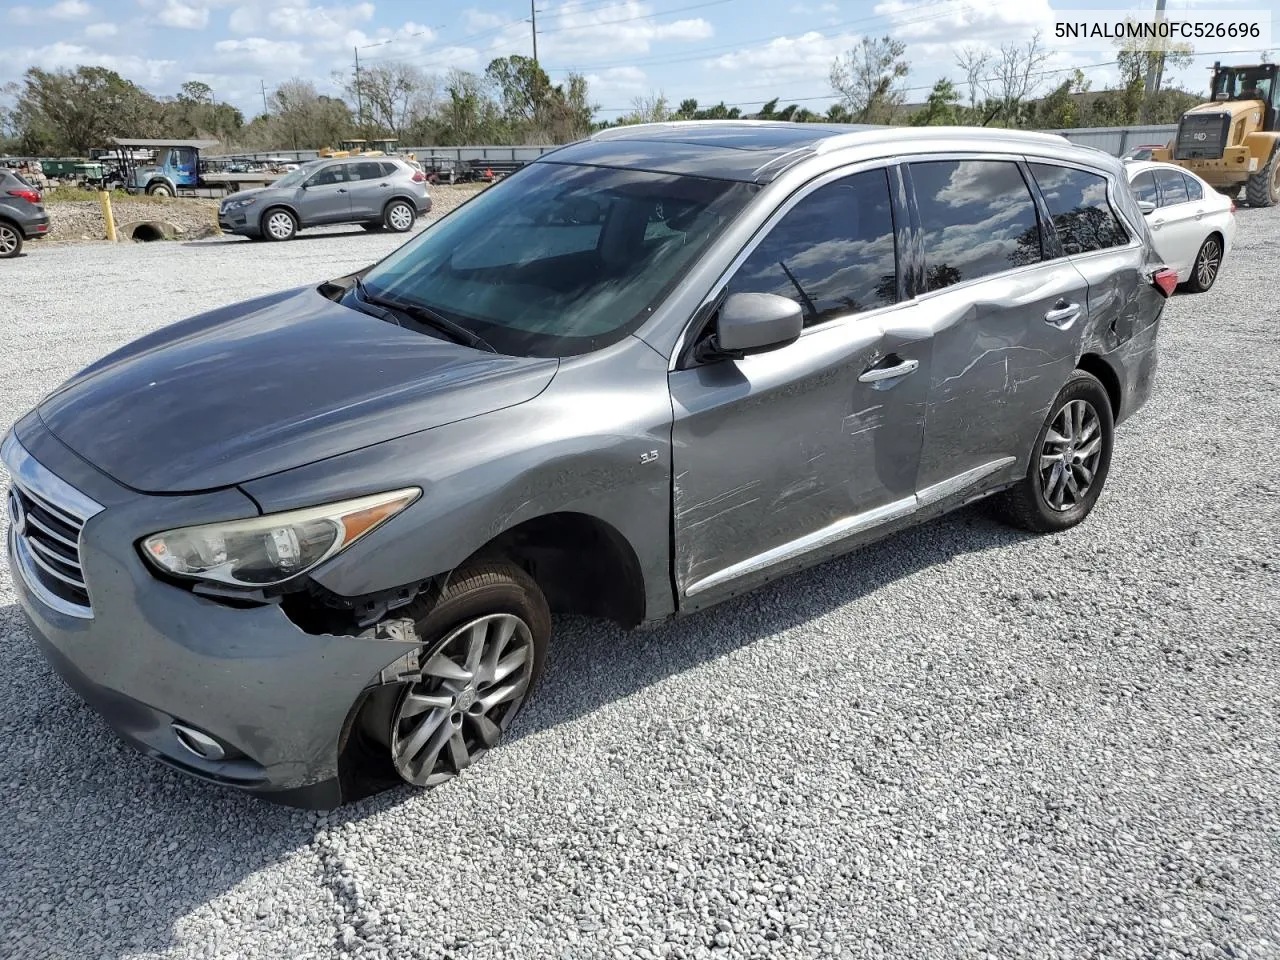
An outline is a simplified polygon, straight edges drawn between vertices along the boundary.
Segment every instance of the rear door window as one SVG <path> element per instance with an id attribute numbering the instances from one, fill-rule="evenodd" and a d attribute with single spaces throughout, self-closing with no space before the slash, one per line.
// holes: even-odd
<path id="1" fill-rule="evenodd" d="M 1153 174 L 1148 171 L 1139 174 L 1131 183 L 1132 190 L 1136 198 L 1141 201 L 1145 201 L 1159 205 L 1159 194 Z"/>
<path id="2" fill-rule="evenodd" d="M 934 290 L 1040 261 L 1042 257 L 1041 235 L 1034 201 L 1016 162 L 999 160 L 949 160 L 910 163 L 910 168 L 924 236 L 927 290 Z"/>
<path id="3" fill-rule="evenodd" d="M 1200 181 L 1193 177 L 1186 174 L 1182 174 L 1190 201 L 1198 201 L 1203 199 L 1203 189 Z"/>
<path id="4" fill-rule="evenodd" d="M 382 165 L 377 162 L 365 161 L 350 165 L 349 175 L 349 179 L 360 180 L 377 180 L 383 178 Z"/>
<path id="5" fill-rule="evenodd" d="M 1107 179 L 1103 176 L 1075 168 L 1043 163 L 1030 163 L 1030 167 L 1049 209 L 1056 232 L 1066 254 L 1073 255 L 1126 245 L 1130 238 L 1110 206 L 1107 195 Z"/>
<path id="6" fill-rule="evenodd" d="M 837 317 L 896 303 L 897 297 L 896 257 L 893 216 L 886 170 L 880 169 L 855 174 L 813 190 L 784 215 L 745 260 L 727 286 L 727 293 L 753 292 L 777 294 L 802 304 L 806 327 Z"/>
<path id="7" fill-rule="evenodd" d="M 1169 206 L 1187 202 L 1189 198 L 1185 179 L 1180 172 L 1171 170 L 1158 170 L 1154 171 L 1160 194 L 1160 206 Z"/>

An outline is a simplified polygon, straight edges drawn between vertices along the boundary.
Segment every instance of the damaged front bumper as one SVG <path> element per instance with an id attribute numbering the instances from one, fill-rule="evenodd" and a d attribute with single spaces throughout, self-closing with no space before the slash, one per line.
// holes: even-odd
<path id="1" fill-rule="evenodd" d="M 251 502 L 236 490 L 179 497 L 151 497 L 127 490 L 87 465 L 29 418 L 17 427 L 23 451 L 44 470 L 92 498 L 102 509 L 86 521 L 80 534 L 79 556 L 90 600 L 88 615 L 57 605 L 20 563 L 18 526 L 13 524 L 6 538 L 15 591 L 44 654 L 63 678 L 125 740 L 149 756 L 186 773 L 297 806 L 330 808 L 352 797 L 340 760 L 358 706 L 367 691 L 408 670 L 419 646 L 411 629 L 396 621 L 352 636 L 307 633 L 276 604 L 235 608 L 154 578 L 133 546 L 140 536 L 178 521 L 189 523 L 213 516 L 255 515 Z"/>

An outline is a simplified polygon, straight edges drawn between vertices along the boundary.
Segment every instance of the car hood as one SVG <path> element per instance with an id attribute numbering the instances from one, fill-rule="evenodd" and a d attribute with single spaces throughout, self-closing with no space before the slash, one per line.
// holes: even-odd
<path id="1" fill-rule="evenodd" d="M 536 397 L 554 377 L 558 360 L 499 356 L 409 330 L 335 303 L 310 287 L 239 304 L 177 323 L 132 343 L 82 371 L 39 404 L 39 414 L 48 429 L 75 452 L 120 483 L 142 492 L 177 493 L 224 487 L 413 433 L 522 403 Z"/>
<path id="2" fill-rule="evenodd" d="M 267 194 L 271 187 L 258 187 L 260 188 L 245 189 L 239 190 L 227 196 L 220 202 L 220 206 L 224 206 L 231 202 L 247 199 L 251 199 L 256 200 Z"/>

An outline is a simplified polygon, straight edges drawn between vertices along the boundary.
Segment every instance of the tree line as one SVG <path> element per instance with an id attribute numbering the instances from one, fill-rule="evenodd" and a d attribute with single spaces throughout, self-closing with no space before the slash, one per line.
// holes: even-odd
<path id="1" fill-rule="evenodd" d="M 828 80 L 835 103 L 820 112 L 775 98 L 751 113 L 723 102 L 704 107 L 695 98 L 672 103 L 660 91 L 634 99 L 631 112 L 611 122 L 597 122 L 585 77 L 573 73 L 556 85 L 534 60 L 521 56 L 497 57 L 480 73 L 455 69 L 441 76 L 404 62 L 379 62 L 332 76 L 340 95 L 321 93 L 313 81 L 295 77 L 270 93 L 264 112 L 247 121 L 239 109 L 218 99 L 207 83 L 185 82 L 174 96 L 157 96 L 108 69 L 94 66 L 50 71 L 32 66 L 21 80 L 0 90 L 0 153 L 27 155 L 84 155 L 116 136 L 218 139 L 225 148 L 246 150 L 317 149 L 354 137 L 395 138 L 405 145 L 538 144 L 570 142 L 600 127 L 677 119 L 772 119 L 817 122 L 929 125 L 977 125 L 1048 129 L 1174 122 L 1202 97 L 1175 87 L 1145 94 L 1147 72 L 1156 63 L 1165 70 L 1190 64 L 1190 50 L 1177 48 L 1157 53 L 1122 48 L 1117 54 L 1118 84 L 1095 92 L 1081 70 L 1065 76 L 1047 70 L 1048 51 L 1037 36 L 1022 44 L 1006 44 L 997 51 L 965 46 L 955 57 L 960 79 L 937 79 L 922 103 L 908 103 L 910 70 L 905 44 L 890 37 L 867 37 L 832 63 Z"/>

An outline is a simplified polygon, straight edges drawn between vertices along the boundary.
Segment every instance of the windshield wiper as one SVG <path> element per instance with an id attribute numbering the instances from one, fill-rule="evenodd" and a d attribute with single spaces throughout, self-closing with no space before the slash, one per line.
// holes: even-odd
<path id="1" fill-rule="evenodd" d="M 492 353 L 498 353 L 496 348 L 476 333 L 426 306 L 371 294 L 361 278 L 356 277 L 354 285 L 361 299 L 372 305 L 395 311 L 444 333 L 456 342 Z"/>

